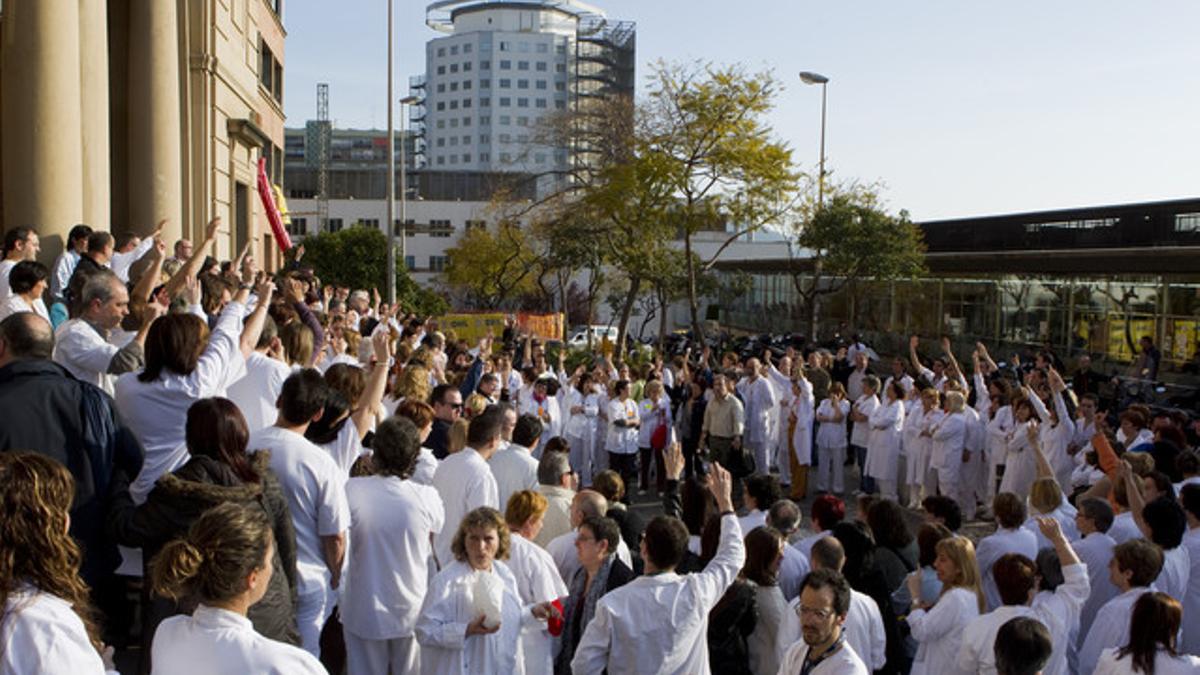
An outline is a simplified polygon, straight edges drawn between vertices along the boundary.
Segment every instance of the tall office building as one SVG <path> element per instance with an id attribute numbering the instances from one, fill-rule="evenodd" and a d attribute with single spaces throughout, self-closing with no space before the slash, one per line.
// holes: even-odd
<path id="1" fill-rule="evenodd" d="M 633 96 L 635 81 L 635 24 L 609 21 L 602 10 L 575 0 L 491 1 L 445 0 L 427 6 L 427 24 L 445 35 L 427 42 L 426 74 L 411 81 L 414 91 L 424 99 L 413 115 L 413 131 L 422 139 L 418 144 L 419 159 L 428 173 L 465 172 L 520 174 L 535 178 L 538 193 L 554 189 L 565 177 L 565 171 L 584 159 L 571 149 L 552 142 L 543 129 L 548 116 L 578 109 L 594 96 Z"/>

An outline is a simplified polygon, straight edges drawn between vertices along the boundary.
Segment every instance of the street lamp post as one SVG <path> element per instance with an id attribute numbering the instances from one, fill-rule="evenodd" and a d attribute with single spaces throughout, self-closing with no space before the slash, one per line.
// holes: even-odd
<path id="1" fill-rule="evenodd" d="M 823 188 L 825 173 L 825 141 L 826 119 L 826 88 L 829 78 L 813 72 L 804 71 L 799 74 L 800 79 L 806 84 L 820 84 L 822 94 L 820 146 L 818 192 L 818 205 L 823 207 Z"/>
<path id="2" fill-rule="evenodd" d="M 394 0 L 388 0 L 387 5 L 387 139 L 388 169 L 386 211 L 385 221 L 387 229 L 387 294 L 389 305 L 396 303 L 396 261 L 394 215 L 395 197 L 395 158 L 393 114 L 393 81 L 394 51 L 393 44 L 394 22 L 393 18 Z"/>
<path id="3" fill-rule="evenodd" d="M 407 269 L 406 243 L 407 229 L 407 196 L 408 192 L 406 167 L 407 166 L 406 144 L 402 137 L 400 152 L 400 182 L 401 186 L 400 207 L 400 259 L 404 261 Z M 405 113 L 408 106 L 419 102 L 419 97 L 410 95 L 400 100 L 401 106 L 401 127 L 405 129 Z"/>

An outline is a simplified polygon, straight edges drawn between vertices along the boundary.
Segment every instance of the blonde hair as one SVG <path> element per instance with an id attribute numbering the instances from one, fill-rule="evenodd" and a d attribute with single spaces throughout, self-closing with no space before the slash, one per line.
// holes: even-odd
<path id="1" fill-rule="evenodd" d="M 965 400 L 962 394 L 957 391 L 950 391 L 945 394 L 945 402 L 947 411 L 951 413 L 961 412 L 964 408 Z"/>
<path id="2" fill-rule="evenodd" d="M 1030 505 L 1041 514 L 1047 514 L 1057 509 L 1062 502 L 1063 495 L 1060 487 L 1055 479 L 1047 477 L 1035 480 L 1031 486 L 1029 500 Z"/>
<path id="3" fill-rule="evenodd" d="M 976 596 L 978 607 L 981 613 L 985 611 L 986 604 L 982 588 L 981 577 L 976 559 L 974 544 L 964 536 L 954 536 L 940 541 L 936 545 L 936 551 L 953 562 L 958 571 L 957 577 L 944 585 L 942 591 L 942 595 L 956 587 L 964 588 L 973 592 Z"/>
<path id="4" fill-rule="evenodd" d="M 498 560 L 508 559 L 510 544 L 510 536 L 503 517 L 498 510 L 488 507 L 478 507 L 464 516 L 451 542 L 451 551 L 455 559 L 460 562 L 466 562 L 468 557 L 466 550 L 465 539 L 470 530 L 480 530 L 495 529 L 499 541 L 495 557 Z"/>
<path id="5" fill-rule="evenodd" d="M 431 392 L 429 372 L 426 368 L 418 365 L 408 365 L 398 374 L 394 388 L 393 399 L 415 400 L 424 402 L 430 399 Z"/>
<path id="6" fill-rule="evenodd" d="M 656 395 L 662 395 L 664 388 L 662 382 L 655 380 L 651 380 L 645 384 L 643 394 L 644 398 L 651 399 Z"/>
<path id="7" fill-rule="evenodd" d="M 466 447 L 468 440 L 469 421 L 463 417 L 459 417 L 451 426 L 448 432 L 448 454 L 453 454 L 458 452 Z"/>
<path id="8" fill-rule="evenodd" d="M 464 417 L 472 418 L 482 413 L 488 406 L 488 399 L 483 395 L 476 393 L 469 395 L 464 403 Z"/>

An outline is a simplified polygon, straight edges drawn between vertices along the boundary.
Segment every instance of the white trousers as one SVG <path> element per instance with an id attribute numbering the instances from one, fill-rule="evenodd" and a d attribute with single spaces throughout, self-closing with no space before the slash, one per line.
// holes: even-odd
<path id="1" fill-rule="evenodd" d="M 297 607 L 297 615 L 298 631 L 300 635 L 302 648 L 315 656 L 320 657 L 320 637 L 324 624 L 331 614 L 334 607 L 334 592 L 330 589 L 323 589 L 322 591 L 298 596 Z"/>
<path id="2" fill-rule="evenodd" d="M 572 435 L 565 436 L 569 446 L 569 459 L 571 468 L 579 474 L 581 487 L 586 486 L 591 486 L 593 481 L 593 471 L 592 466 L 594 458 L 592 443 L 594 436 L 589 433 L 588 437 L 579 437 Z"/>
<path id="3" fill-rule="evenodd" d="M 847 450 L 846 445 L 835 447 L 819 446 L 818 451 L 819 455 L 817 471 L 817 487 L 818 491 L 832 492 L 834 494 L 844 494 L 845 490 L 844 483 L 844 464 Z M 830 489 L 830 481 L 832 471 L 832 489 Z"/>
<path id="4" fill-rule="evenodd" d="M 419 672 L 419 645 L 414 636 L 409 636 L 383 640 L 375 640 L 359 638 L 347 630 L 344 634 L 347 657 L 347 675 L 400 675 Z"/>
<path id="5" fill-rule="evenodd" d="M 881 498 L 889 500 L 894 502 L 898 500 L 897 489 L 897 481 L 893 479 L 888 479 L 874 478 L 875 482 L 880 494 Z"/>
<path id="6" fill-rule="evenodd" d="M 768 449 L 769 443 L 767 440 L 754 443 L 745 443 L 746 450 L 752 452 L 756 463 L 756 472 L 765 475 L 769 475 L 770 471 L 770 453 Z"/>
<path id="7" fill-rule="evenodd" d="M 773 441 L 774 448 L 773 457 L 779 469 L 780 483 L 790 485 L 791 481 L 791 467 L 788 456 L 790 449 L 788 434 L 789 423 L 788 416 L 785 411 L 781 411 L 776 414 L 779 419 Z"/>

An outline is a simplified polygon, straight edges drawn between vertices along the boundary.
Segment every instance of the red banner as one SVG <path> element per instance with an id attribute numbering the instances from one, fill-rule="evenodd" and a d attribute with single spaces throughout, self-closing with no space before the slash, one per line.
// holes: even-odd
<path id="1" fill-rule="evenodd" d="M 277 205 L 275 201 L 270 181 L 266 173 L 266 158 L 260 158 L 259 162 L 258 181 L 257 185 L 259 194 L 274 237 L 282 251 L 286 252 L 293 246 L 290 237 L 285 228 Z"/>

